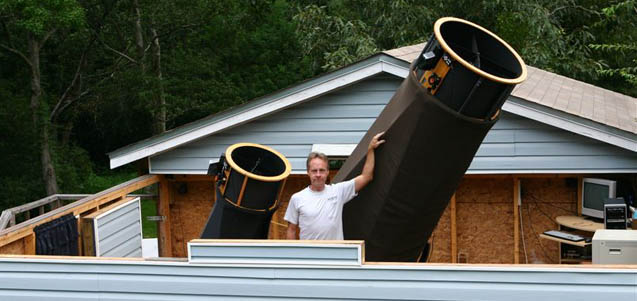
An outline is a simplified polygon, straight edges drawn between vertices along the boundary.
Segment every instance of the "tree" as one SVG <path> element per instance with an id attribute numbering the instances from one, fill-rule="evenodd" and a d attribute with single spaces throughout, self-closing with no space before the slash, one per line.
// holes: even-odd
<path id="1" fill-rule="evenodd" d="M 41 68 L 41 52 L 49 39 L 58 31 L 76 28 L 82 25 L 84 21 L 84 15 L 82 7 L 75 1 L 69 0 L 49 0 L 45 1 L 35 0 L 5 0 L 0 3 L 0 14 L 6 43 L 0 43 L 0 48 L 12 53 L 24 61 L 30 70 L 30 87 L 31 91 L 30 104 L 33 131 L 39 133 L 40 157 L 42 172 L 47 194 L 55 194 L 58 190 L 55 168 L 51 156 L 50 133 L 51 125 L 48 104 L 42 100 L 43 94 Z"/>
<path id="2" fill-rule="evenodd" d="M 609 81 L 617 83 L 614 86 L 634 96 L 637 96 L 637 41 L 637 30 L 637 1 L 633 0 L 628 0 L 606 7 L 602 9 L 603 19 L 596 23 L 594 27 L 604 32 L 606 38 L 600 41 L 605 43 L 593 43 L 589 46 L 603 55 L 598 61 L 599 67 L 596 72 L 605 79 L 623 79 L 627 85 L 618 84 L 617 81 Z"/>
<path id="3" fill-rule="evenodd" d="M 378 51 L 375 41 L 368 33 L 368 26 L 363 22 L 359 20 L 347 20 L 340 16 L 336 15 L 330 15 L 326 6 L 309 5 L 297 11 L 299 12 L 293 17 L 297 24 L 297 36 L 300 41 L 303 53 L 313 59 L 312 68 L 316 72 L 320 68 L 324 70 L 332 70 L 351 63 L 366 56 L 373 54 Z"/>

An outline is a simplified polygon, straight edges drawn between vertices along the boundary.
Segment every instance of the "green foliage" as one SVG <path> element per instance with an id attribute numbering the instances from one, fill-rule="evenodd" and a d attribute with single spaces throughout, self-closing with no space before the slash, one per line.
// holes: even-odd
<path id="1" fill-rule="evenodd" d="M 150 199 L 143 199 L 141 202 L 141 208 L 142 228 L 143 238 L 157 238 L 157 222 L 153 221 L 148 221 L 147 218 L 149 216 L 157 216 L 156 200 Z"/>
<path id="2" fill-rule="evenodd" d="M 68 28 L 81 26 L 84 22 L 84 11 L 77 1 L 73 0 L 2 0 L 0 3 L 0 15 L 11 16 L 16 19 L 15 25 L 20 28 L 38 36 L 43 35 L 52 29 L 57 28 Z"/>
<path id="3" fill-rule="evenodd" d="M 33 142 L 35 138 L 30 128 L 30 115 L 26 101 L 17 95 L 8 93 L 12 87 L 10 83 L 3 79 L 0 83 L 0 210 L 19 205 L 39 198 L 44 192 L 38 164 L 32 164 L 32 159 L 37 158 L 38 148 Z"/>
<path id="4" fill-rule="evenodd" d="M 348 64 L 377 52 L 374 40 L 367 32 L 367 25 L 359 20 L 345 20 L 339 16 L 333 16 L 328 14 L 325 6 L 320 7 L 315 5 L 309 5 L 300 10 L 294 17 L 297 24 L 297 37 L 300 42 L 303 54 L 314 58 L 312 69 L 317 70 L 319 66 L 324 70 L 332 70 Z"/>
<path id="5" fill-rule="evenodd" d="M 606 34 L 603 39 L 599 39 L 589 45 L 600 57 L 596 71 L 604 80 L 605 83 L 613 83 L 606 85 L 635 96 L 637 95 L 637 42 L 637 33 L 634 29 L 637 25 L 637 1 L 633 0 L 627 0 L 609 6 L 602 9 L 603 18 L 593 25 L 593 27 Z"/>

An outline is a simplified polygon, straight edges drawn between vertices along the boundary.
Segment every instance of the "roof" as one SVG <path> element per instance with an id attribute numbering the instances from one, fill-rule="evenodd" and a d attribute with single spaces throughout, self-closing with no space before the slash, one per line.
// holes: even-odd
<path id="1" fill-rule="evenodd" d="M 527 65 L 528 77 L 523 83 L 516 86 L 510 95 L 551 108 L 590 120 L 631 133 L 637 134 L 637 99 L 557 74 L 533 67 Z M 426 44 L 422 43 L 385 51 L 384 53 L 405 61 L 409 63 L 416 59 Z"/>
<path id="2" fill-rule="evenodd" d="M 637 153 L 637 99 L 617 93 L 532 67 L 528 67 L 529 76 L 525 82 L 516 86 L 507 102 L 503 105 L 503 110 L 630 150 Z M 311 79 L 290 87 L 248 102 L 244 104 L 173 129 L 166 132 L 121 148 L 109 153 L 111 169 L 137 160 L 150 157 L 203 137 L 223 131 L 310 100 L 383 72 L 403 78 L 407 77 L 409 64 L 418 56 L 425 44 L 418 44 L 385 51 L 332 72 Z"/>

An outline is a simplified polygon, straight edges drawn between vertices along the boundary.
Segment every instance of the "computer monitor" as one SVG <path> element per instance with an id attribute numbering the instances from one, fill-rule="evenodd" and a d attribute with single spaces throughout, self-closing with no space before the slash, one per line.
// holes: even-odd
<path id="1" fill-rule="evenodd" d="M 588 178 L 583 178 L 581 209 L 582 215 L 603 219 L 604 217 L 604 203 L 606 199 L 615 198 L 616 194 L 616 181 L 604 179 Z"/>

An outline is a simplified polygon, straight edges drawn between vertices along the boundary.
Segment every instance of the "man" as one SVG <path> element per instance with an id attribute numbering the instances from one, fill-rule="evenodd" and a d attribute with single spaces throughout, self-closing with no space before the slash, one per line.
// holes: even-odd
<path id="1" fill-rule="evenodd" d="M 287 239 L 297 239 L 297 231 L 300 226 L 300 239 L 337 240 L 343 240 L 342 214 L 344 204 L 356 196 L 360 190 L 373 180 L 373 176 L 375 159 L 374 150 L 386 140 L 379 140 L 385 132 L 381 132 L 373 137 L 368 147 L 366 158 L 361 175 L 347 181 L 331 185 L 326 185 L 326 181 L 329 174 L 328 159 L 324 154 L 315 152 L 310 153 L 306 163 L 307 171 L 311 184 L 303 190 L 292 195 L 284 218 L 289 223 L 286 235 Z"/>

